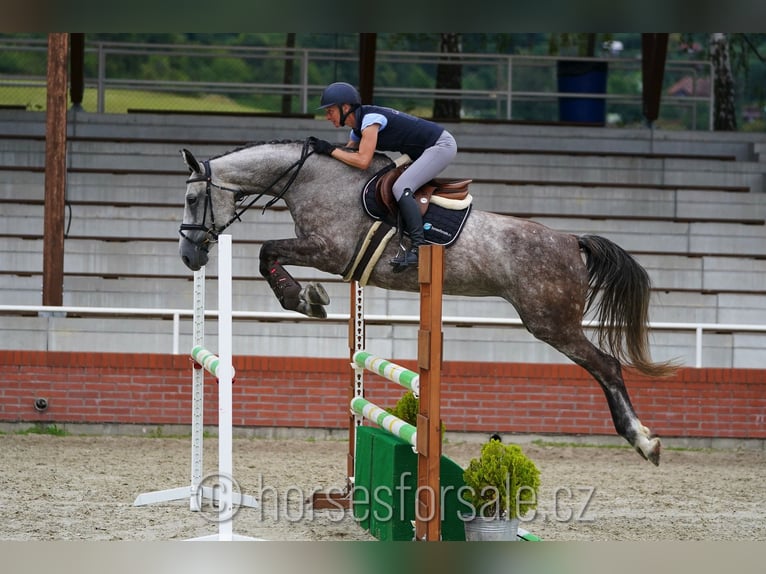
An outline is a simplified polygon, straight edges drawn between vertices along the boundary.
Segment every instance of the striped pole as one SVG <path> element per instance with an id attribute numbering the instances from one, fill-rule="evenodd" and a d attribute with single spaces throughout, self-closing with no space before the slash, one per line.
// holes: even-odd
<path id="1" fill-rule="evenodd" d="M 221 365 L 219 357 L 210 351 L 199 345 L 193 347 L 191 353 L 191 357 L 207 371 L 214 376 L 218 377 L 219 366 Z M 233 379 L 235 373 L 234 368 L 232 366 L 231 370 Z"/>
<path id="2" fill-rule="evenodd" d="M 361 397 L 355 397 L 351 402 L 351 410 L 360 415 L 375 423 L 390 433 L 406 441 L 414 447 L 417 447 L 417 431 L 416 427 L 389 413 L 383 409 Z"/>
<path id="3" fill-rule="evenodd" d="M 201 483 L 203 476 L 204 396 L 204 370 L 196 368 L 192 368 L 192 417 L 191 440 L 191 480 L 190 509 L 195 512 L 201 510 L 200 504 L 201 500 L 195 494 Z M 193 298 L 194 302 L 192 334 L 193 338 L 193 346 L 204 346 L 205 298 L 205 289 L 206 269 L 204 265 L 194 273 L 194 279 Z"/>
<path id="4" fill-rule="evenodd" d="M 218 379 L 218 390 L 219 406 L 218 419 L 219 433 L 218 444 L 219 470 L 217 479 L 220 485 L 219 513 L 218 520 L 219 531 L 218 539 L 222 541 L 233 541 L 233 519 L 235 514 L 233 488 L 233 448 L 232 383 L 234 375 L 232 341 L 232 237 L 228 234 L 221 234 L 218 239 L 219 258 L 218 263 L 218 306 L 219 314 L 218 323 L 220 360 L 216 362 L 213 372 Z"/>
<path id="5" fill-rule="evenodd" d="M 353 357 L 354 363 L 359 366 L 376 373 L 383 377 L 404 387 L 413 392 L 416 398 L 419 397 L 420 383 L 420 378 L 419 374 L 405 368 L 392 362 L 373 355 L 365 351 L 357 351 Z"/>

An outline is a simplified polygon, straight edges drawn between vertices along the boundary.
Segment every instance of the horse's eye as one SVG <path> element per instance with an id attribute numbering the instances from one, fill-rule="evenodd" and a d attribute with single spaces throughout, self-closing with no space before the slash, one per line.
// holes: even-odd
<path id="1" fill-rule="evenodd" d="M 191 196 L 187 197 L 187 204 L 190 206 L 195 206 L 198 201 L 198 197 L 196 196 Z"/>

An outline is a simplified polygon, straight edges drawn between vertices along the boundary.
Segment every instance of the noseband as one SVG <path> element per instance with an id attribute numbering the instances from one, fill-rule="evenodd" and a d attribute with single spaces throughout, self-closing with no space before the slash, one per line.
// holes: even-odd
<path id="1" fill-rule="evenodd" d="M 236 221 L 241 221 L 240 217 L 264 195 L 278 184 L 288 173 L 293 172 L 291 176 L 280 191 L 265 204 L 263 211 L 272 206 L 283 197 L 296 178 L 298 173 L 308 157 L 314 153 L 309 144 L 307 139 L 303 145 L 300 158 L 290 166 L 259 194 L 245 205 L 236 209 L 233 217 L 220 227 L 216 227 L 211 188 L 215 187 L 220 190 L 234 193 L 235 203 L 239 203 L 246 197 L 256 193 L 240 189 L 229 188 L 212 182 L 212 173 L 209 159 L 202 162 L 204 173 L 194 174 L 186 180 L 186 184 L 201 182 L 206 182 L 203 217 L 201 223 L 181 223 L 179 230 L 180 236 L 196 246 L 200 250 L 207 252 L 210 245 L 216 243 L 220 234 L 227 228 Z M 187 236 L 185 231 L 200 231 L 205 232 L 201 239 L 196 241 Z M 207 226 L 207 216 L 209 210 L 211 224 Z"/>

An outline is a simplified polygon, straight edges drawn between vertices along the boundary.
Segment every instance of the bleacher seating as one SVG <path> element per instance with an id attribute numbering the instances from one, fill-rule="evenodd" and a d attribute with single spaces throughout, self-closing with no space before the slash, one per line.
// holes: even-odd
<path id="1" fill-rule="evenodd" d="M 449 126 L 461 148 L 444 177 L 471 177 L 476 208 L 529 218 L 565 232 L 604 234 L 632 252 L 651 274 L 656 296 L 651 312 L 653 321 L 766 324 L 766 191 L 764 182 L 766 146 L 762 134 L 682 132 L 530 125 L 461 123 Z M 252 141 L 302 139 L 312 134 L 339 143 L 346 138 L 324 121 L 302 118 L 199 116 L 151 114 L 105 115 L 71 113 L 69 126 L 64 305 L 88 307 L 188 308 L 191 304 L 191 275 L 177 255 L 185 171 L 178 149 L 186 146 L 202 159 Z M 0 293 L 2 305 L 40 305 L 44 213 L 45 117 L 40 113 L 0 109 L 0 211 Z M 157 320 L 126 320 L 65 317 L 33 317 L 8 314 L 0 316 L 1 348 L 118 350 L 128 343 L 148 352 L 169 351 L 171 328 L 157 328 Z M 280 312 L 279 304 L 257 272 L 257 252 L 265 239 L 293 236 L 293 223 L 284 208 L 278 206 L 263 215 L 257 208 L 233 228 L 235 263 L 234 310 Z M 345 328 L 326 323 L 237 323 L 245 347 L 255 353 L 345 356 Z M 445 335 L 446 352 L 455 360 L 564 360 L 557 352 L 535 342 L 525 331 L 452 328 Z M 766 348 L 766 334 L 722 333 L 705 337 L 706 360 L 725 366 L 763 366 L 757 351 Z M 414 357 L 416 332 L 414 326 L 371 326 L 369 335 L 388 348 L 378 352 L 402 358 Z M 511 307 L 501 300 L 447 297 L 445 316 L 516 317 Z M 366 308 L 372 314 L 417 314 L 415 295 L 368 289 Z M 689 362 L 694 350 L 693 333 L 657 331 L 653 334 L 656 358 L 680 356 Z M 297 279 L 322 281 L 333 298 L 330 313 L 348 313 L 348 287 L 339 278 L 310 269 L 292 268 Z M 62 329 L 57 335 L 45 335 L 52 320 Z M 215 269 L 215 251 L 209 269 Z M 184 323 L 184 338 L 191 328 Z"/>

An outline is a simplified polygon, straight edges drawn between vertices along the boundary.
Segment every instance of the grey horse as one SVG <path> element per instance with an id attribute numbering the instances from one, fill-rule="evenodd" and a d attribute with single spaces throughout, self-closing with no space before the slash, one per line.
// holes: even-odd
<path id="1" fill-rule="evenodd" d="M 662 444 L 637 417 L 622 377 L 622 365 L 633 367 L 642 374 L 655 377 L 672 375 L 676 368 L 671 362 L 652 362 L 648 349 L 648 317 L 650 282 L 647 272 L 623 249 L 604 237 L 558 232 L 534 221 L 473 209 L 455 243 L 445 250 L 443 291 L 446 295 L 502 297 L 515 308 L 526 329 L 588 371 L 603 389 L 616 430 L 647 460 L 658 466 Z M 283 266 L 303 266 L 342 276 L 372 223 L 360 200 L 361 189 L 371 177 L 393 163 L 388 156 L 378 153 L 367 171 L 355 169 L 329 157 L 313 154 L 307 142 L 272 142 L 249 145 L 199 163 L 188 149 L 181 152 L 189 171 L 179 249 L 184 265 L 195 271 L 207 263 L 208 251 L 219 235 L 263 195 L 270 198 L 264 209 L 282 199 L 295 223 L 295 238 L 264 241 L 259 256 L 259 269 L 284 308 L 312 317 L 324 317 L 329 298 L 320 284 L 300 285 Z M 390 290 L 418 291 L 417 270 L 395 273 L 389 262 L 398 247 L 393 240 L 370 273 L 367 284 Z M 582 328 L 583 316 L 593 306 L 599 324 L 597 345 L 588 340 Z"/>

